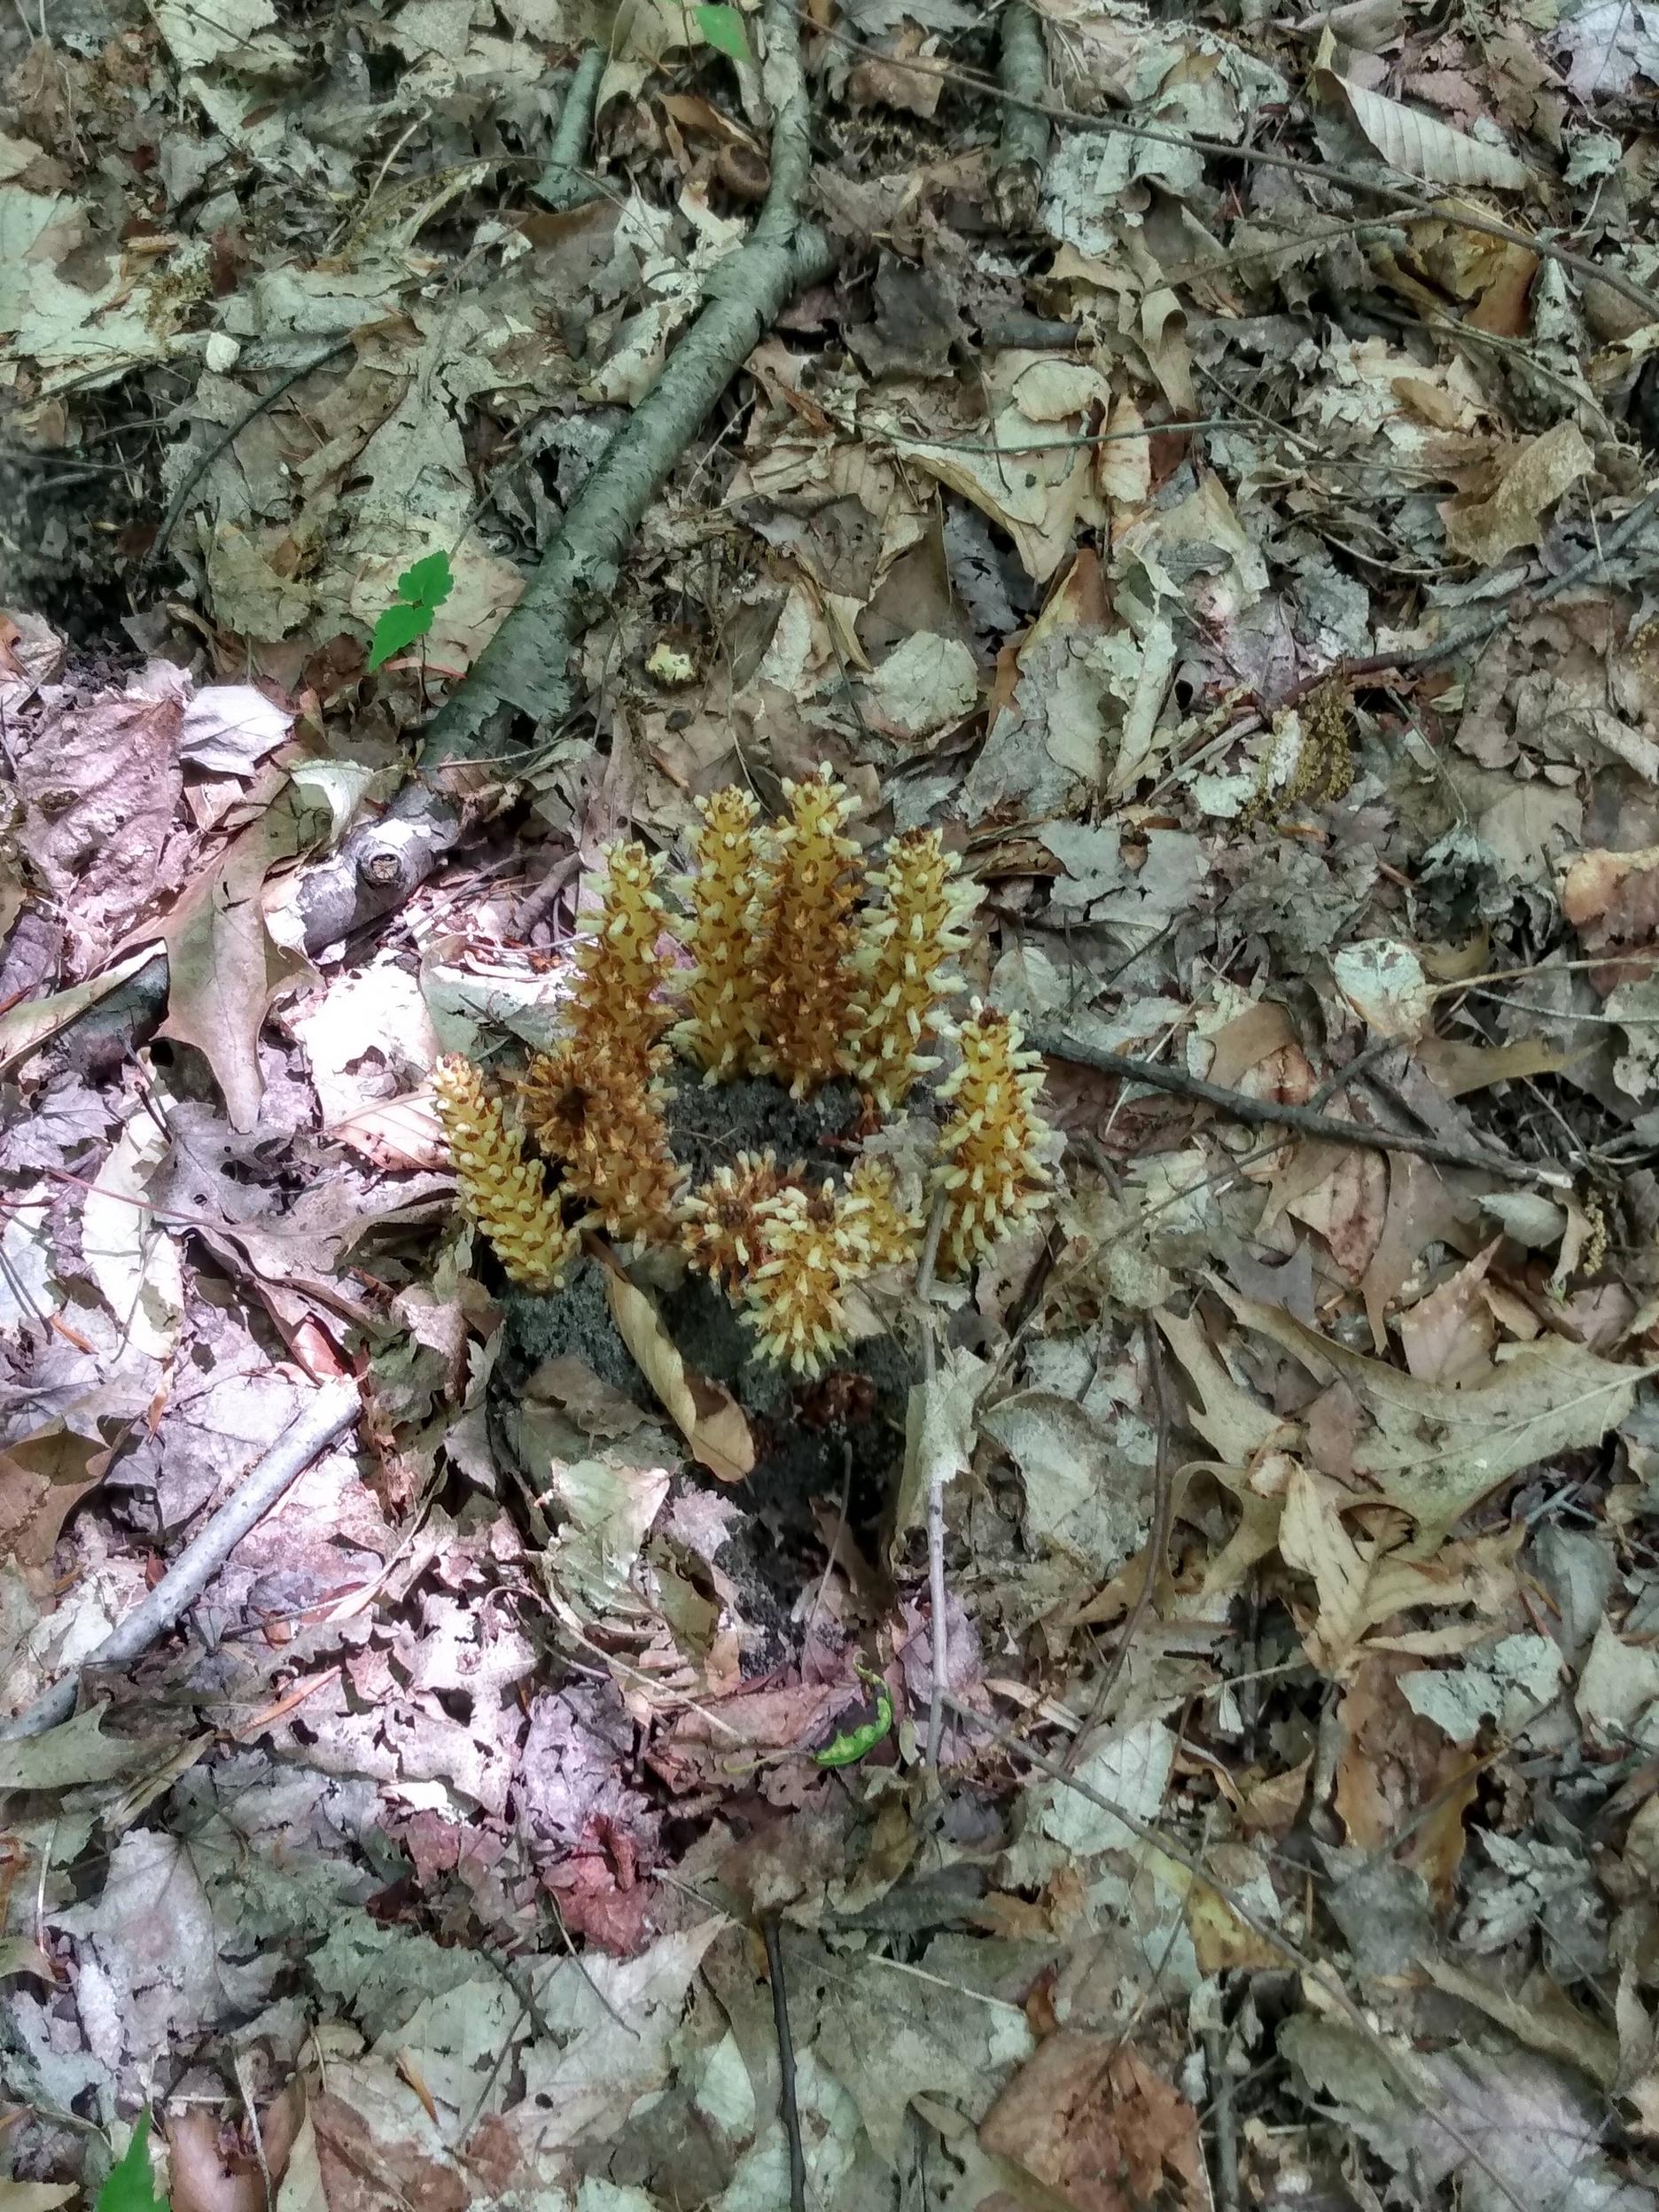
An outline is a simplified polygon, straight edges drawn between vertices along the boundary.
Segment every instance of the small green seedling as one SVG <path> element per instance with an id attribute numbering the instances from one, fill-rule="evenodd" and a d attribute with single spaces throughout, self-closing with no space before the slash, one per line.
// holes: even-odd
<path id="1" fill-rule="evenodd" d="M 727 4 L 698 4 L 691 11 L 698 30 L 706 43 L 738 64 L 752 62 L 752 55 L 744 19 L 736 7 Z"/>
<path id="2" fill-rule="evenodd" d="M 453 589 L 453 578 L 448 555 L 440 549 L 417 561 L 398 578 L 398 598 L 383 611 L 376 623 L 367 669 L 372 673 L 394 654 L 431 631 L 436 611 Z"/>
<path id="3" fill-rule="evenodd" d="M 875 1692 L 875 1710 L 872 1717 L 853 1728 L 838 1733 L 829 1744 L 812 1755 L 815 1763 L 822 1766 L 845 1767 L 864 1758 L 891 1732 L 893 1717 L 893 1704 L 884 1677 L 858 1656 L 854 1661 L 857 1676 Z"/>
<path id="4" fill-rule="evenodd" d="M 94 2212 L 169 2212 L 167 2200 L 156 2196 L 148 2152 L 152 2117 L 147 2110 L 140 2115 L 127 2150 L 112 2169 L 96 2199 Z"/>

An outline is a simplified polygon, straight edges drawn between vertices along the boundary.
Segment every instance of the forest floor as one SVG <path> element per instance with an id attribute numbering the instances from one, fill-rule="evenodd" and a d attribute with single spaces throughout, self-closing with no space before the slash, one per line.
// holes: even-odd
<path id="1" fill-rule="evenodd" d="M 0 34 L 0 2212 L 397 2208 L 602 2212 L 1639 2210 L 1659 2203 L 1659 12 L 1649 0 L 1358 0 L 1305 16 L 1217 4 L 1168 21 L 1128 0 L 770 0 L 767 8 L 565 0 L 17 0 Z M 861 1143 L 939 1245 L 858 1282 L 822 1373 L 772 1366 L 677 1244 L 576 1226 L 561 1286 L 526 1290 L 456 1208 L 440 1063 L 502 1084 L 565 1032 L 615 839 L 662 863 L 664 970 L 682 988 L 686 868 L 710 795 L 737 785 L 775 822 L 823 766 L 845 784 L 868 898 L 894 839 L 934 830 L 978 894 L 933 1072 L 891 1108 L 844 1073 L 797 1100 L 774 1075 L 670 1086 L 672 1144 L 689 1181 L 767 1147 L 839 1188 Z M 1007 1232 L 955 1266 L 937 1163 L 960 1022 L 983 1002 L 1040 1045 L 1041 1169 Z M 723 316 L 706 391 L 615 510 L 611 480 Z M 227 1556 L 202 1531 L 284 1438 L 290 1461 Z M 181 1610 L 162 1577 L 188 1554 L 207 1569 Z"/>

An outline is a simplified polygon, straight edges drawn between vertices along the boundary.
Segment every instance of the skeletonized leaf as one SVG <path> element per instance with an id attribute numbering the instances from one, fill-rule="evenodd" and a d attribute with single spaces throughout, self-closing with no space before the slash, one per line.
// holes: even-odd
<path id="1" fill-rule="evenodd" d="M 1398 172 L 1428 183 L 1519 191 L 1528 188 L 1532 174 L 1523 163 L 1504 148 L 1488 145 L 1434 118 L 1382 96 L 1326 69 L 1313 72 L 1319 88 L 1342 103 L 1377 155 Z"/>

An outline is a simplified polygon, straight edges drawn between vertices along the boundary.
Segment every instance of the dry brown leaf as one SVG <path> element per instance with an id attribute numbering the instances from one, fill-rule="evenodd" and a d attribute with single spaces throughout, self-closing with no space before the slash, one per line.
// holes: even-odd
<path id="1" fill-rule="evenodd" d="M 1499 1336 L 1490 1305 L 1483 1295 L 1484 1281 L 1503 1239 L 1496 1237 L 1454 1274 L 1400 1315 L 1398 1325 L 1408 1370 L 1421 1380 L 1453 1385 L 1477 1376 L 1487 1368 Z"/>
<path id="2" fill-rule="evenodd" d="M 263 901 L 265 881 L 272 868 L 305 849 L 299 819 L 285 796 L 268 808 L 236 837 L 217 862 L 184 893 L 168 917 L 164 932 L 169 956 L 168 1013 L 160 1034 L 196 1048 L 206 1056 L 224 1096 L 228 1118 L 238 1131 L 248 1131 L 257 1123 L 263 1085 L 259 1064 L 259 1035 L 272 1001 L 310 970 L 302 955 L 278 945 L 268 928 Z"/>
<path id="3" fill-rule="evenodd" d="M 1485 496 L 1459 495 L 1441 505 L 1448 548 L 1457 557 L 1481 565 L 1493 566 L 1519 548 L 1538 545 L 1545 532 L 1546 510 L 1595 466 L 1593 453 L 1575 424 L 1565 420 L 1514 450 L 1502 461 L 1497 487 Z"/>
<path id="4" fill-rule="evenodd" d="M 856 63 L 849 74 L 847 88 L 849 100 L 855 109 L 876 105 L 928 119 L 935 114 L 944 89 L 946 64 L 931 58 L 939 40 L 926 35 L 914 24 L 907 22 L 892 38 L 883 43 L 869 57 Z"/>
<path id="5" fill-rule="evenodd" d="M 0 1451 L 0 1561 L 14 1559 L 27 1570 L 49 1569 L 52 1554 L 66 1519 L 77 1503 L 101 1481 L 114 1452 L 96 1437 L 75 1434 L 61 1421 L 53 1421 Z"/>
<path id="6" fill-rule="evenodd" d="M 1346 1379 L 1375 1424 L 1355 1447 L 1355 1472 L 1421 1525 L 1426 1537 L 1442 1536 L 1462 1514 L 1522 1470 L 1563 1451 L 1596 1444 L 1628 1416 L 1644 1370 L 1605 1360 L 1578 1344 L 1554 1336 L 1519 1351 L 1457 1390 L 1422 1382 L 1311 1330 L 1287 1313 L 1249 1299 L 1211 1276 L 1219 1294 L 1244 1326 L 1271 1338 L 1305 1360 L 1318 1376 L 1328 1368 Z"/>
<path id="7" fill-rule="evenodd" d="M 684 1437 L 692 1455 L 720 1481 L 739 1482 L 752 1469 L 756 1455 L 746 1420 L 737 1404 L 719 1386 L 691 1373 L 666 1332 L 655 1304 L 617 1269 L 607 1268 L 605 1284 L 612 1318 L 628 1350 Z"/>
<path id="8" fill-rule="evenodd" d="M 1486 144 L 1421 112 L 1386 97 L 1326 68 L 1312 73 L 1316 89 L 1345 107 L 1366 139 L 1386 163 L 1402 174 L 1425 183 L 1465 187 L 1483 185 L 1516 191 L 1525 190 L 1533 179 L 1530 168 L 1507 150 Z"/>
<path id="9" fill-rule="evenodd" d="M 1123 2040 L 1063 2029 L 1047 2038 L 1001 2093 L 979 2128 L 979 2143 L 988 2153 L 1008 2158 L 1061 2193 L 1076 2212 L 1130 2212 L 1156 2202 L 1173 2212 L 1208 2212 L 1210 2200 L 1200 2146 L 1197 2118 L 1191 2107 Z"/>

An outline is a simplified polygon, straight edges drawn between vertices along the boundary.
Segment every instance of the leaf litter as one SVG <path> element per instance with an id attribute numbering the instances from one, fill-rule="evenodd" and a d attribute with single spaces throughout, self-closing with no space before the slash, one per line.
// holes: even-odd
<path id="1" fill-rule="evenodd" d="M 11 1713 L 82 1670 L 76 1717 L 0 1745 L 0 2200 L 226 2206 L 375 2193 L 626 2212 L 786 2204 L 868 2206 L 1428 2204 L 1629 2208 L 1655 2201 L 1659 1726 L 1654 1562 L 1659 602 L 1653 10 L 1530 6 L 1466 24 L 1375 5 L 1298 20 L 1016 0 L 998 27 L 934 0 L 811 15 L 812 210 L 833 251 L 673 466 L 575 649 L 572 713 L 463 778 L 461 841 L 407 877 L 393 838 L 333 907 L 318 889 L 354 826 L 391 823 L 414 744 L 510 611 L 588 475 L 682 339 L 766 191 L 767 29 L 749 11 L 417 0 L 333 20 L 245 0 L 9 25 L 0 151 L 0 362 L 9 418 L 1 869 L 0 1673 Z M 845 1340 L 818 1375 L 780 1371 L 661 1241 L 592 1242 L 550 1295 L 517 1286 L 452 1202 L 437 1071 L 455 1052 L 503 1080 L 567 1033 L 613 838 L 688 866 L 709 797 L 738 783 L 769 822 L 825 763 L 848 790 L 858 868 L 931 830 L 980 892 L 940 1058 L 898 1111 L 758 1076 L 671 1086 L 666 1112 L 687 1179 L 764 1149 L 834 1190 L 856 1156 L 907 1205 L 926 1196 L 968 996 L 1041 1044 L 1048 1200 L 962 1268 L 873 1267 L 845 1286 Z M 179 1626 L 119 1668 L 94 1656 L 325 1381 L 350 1375 L 362 1414 L 235 1546 Z M 568 205 L 543 191 L 570 61 L 599 38 L 591 185 Z M 1049 142 L 1021 202 L 1009 121 L 986 86 L 1032 18 Z M 1326 1118 L 1316 1133 L 1234 1118 L 1201 1086 Z M 1172 1090 L 1089 1061 L 1156 1062 Z"/>

